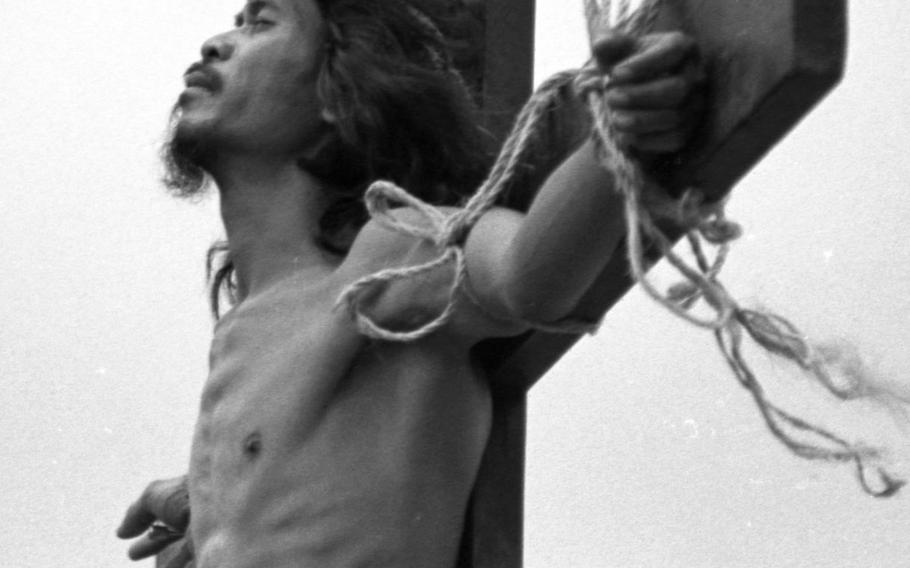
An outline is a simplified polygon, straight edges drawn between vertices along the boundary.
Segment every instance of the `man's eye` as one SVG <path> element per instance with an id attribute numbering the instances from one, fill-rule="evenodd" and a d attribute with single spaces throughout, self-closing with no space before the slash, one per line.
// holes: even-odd
<path id="1" fill-rule="evenodd" d="M 235 21 L 235 28 L 249 28 L 255 30 L 274 24 L 271 21 L 257 17 L 247 19 L 239 16 Z"/>
<path id="2" fill-rule="evenodd" d="M 240 27 L 245 28 L 251 31 L 259 31 L 272 25 L 274 22 L 260 18 L 251 18 L 251 19 L 244 21 Z"/>

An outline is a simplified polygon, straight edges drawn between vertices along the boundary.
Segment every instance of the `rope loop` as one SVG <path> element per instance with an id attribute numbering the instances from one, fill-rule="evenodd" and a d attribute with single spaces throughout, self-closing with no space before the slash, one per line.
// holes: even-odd
<path id="1" fill-rule="evenodd" d="M 373 220 L 386 228 L 442 245 L 445 238 L 445 229 L 447 218 L 439 209 L 425 202 L 390 181 L 377 181 L 368 188 L 364 197 L 367 210 Z M 403 222 L 389 212 L 393 203 L 405 205 L 421 213 L 429 227 Z"/>
<path id="2" fill-rule="evenodd" d="M 874 489 L 867 479 L 866 461 L 880 459 L 879 451 L 851 443 L 778 408 L 765 397 L 762 387 L 744 358 L 741 347 L 746 336 L 771 353 L 785 358 L 808 372 L 831 393 L 843 400 L 860 396 L 864 391 L 861 385 L 836 386 L 824 360 L 804 335 L 789 321 L 775 314 L 742 309 L 717 279 L 726 260 L 730 244 L 742 236 L 742 227 L 726 218 L 723 202 L 707 203 L 696 188 L 688 189 L 679 200 L 674 200 L 647 179 L 634 159 L 616 144 L 612 112 L 603 99 L 609 81 L 598 78 L 589 65 L 575 79 L 575 89 L 587 99 L 594 118 L 594 130 L 601 149 L 601 162 L 604 168 L 613 172 L 617 191 L 624 197 L 628 236 L 628 259 L 633 277 L 652 298 L 675 314 L 696 326 L 713 330 L 724 355 L 741 384 L 750 391 L 769 429 L 777 439 L 798 456 L 815 460 L 856 462 L 859 484 L 869 494 L 879 497 L 894 495 L 905 483 L 893 477 L 880 467 L 877 471 L 882 489 Z M 661 0 L 645 0 L 638 11 L 630 10 L 630 0 L 584 0 L 592 36 L 600 26 L 608 25 L 617 31 L 637 35 L 650 31 L 660 9 Z M 646 274 L 646 238 L 685 279 L 662 293 L 650 282 Z M 682 259 L 673 249 L 673 243 L 656 224 L 655 219 L 669 219 L 685 230 L 695 261 L 694 267 Z M 703 299 L 715 317 L 703 318 L 693 315 L 690 310 Z M 793 429 L 818 440 L 812 443 L 798 440 L 786 428 Z M 709 259 L 702 243 L 719 247 L 715 259 Z"/>
<path id="3" fill-rule="evenodd" d="M 430 242 L 444 249 L 438 258 L 418 266 L 386 269 L 358 280 L 344 290 L 336 303 L 336 308 L 346 307 L 353 317 L 360 332 L 371 338 L 392 341 L 414 341 L 430 334 L 444 326 L 452 316 L 458 293 L 467 279 L 466 265 L 463 248 L 472 227 L 491 208 L 522 166 L 534 140 L 543 124 L 543 118 L 559 95 L 562 88 L 576 79 L 577 71 L 566 71 L 558 74 L 546 81 L 537 89 L 519 115 L 514 126 L 486 180 L 461 209 L 449 214 L 426 202 L 390 181 L 377 181 L 368 188 L 364 197 L 367 209 L 372 219 L 384 227 Z M 400 332 L 384 328 L 365 314 L 362 299 L 394 280 L 408 278 L 449 265 L 455 264 L 455 274 L 446 306 L 433 320 L 412 331 Z M 595 333 L 600 323 L 568 319 L 560 322 L 522 322 L 533 328 L 554 333 Z M 419 224 L 406 222 L 391 213 L 393 204 L 404 205 L 420 213 L 423 222 Z"/>

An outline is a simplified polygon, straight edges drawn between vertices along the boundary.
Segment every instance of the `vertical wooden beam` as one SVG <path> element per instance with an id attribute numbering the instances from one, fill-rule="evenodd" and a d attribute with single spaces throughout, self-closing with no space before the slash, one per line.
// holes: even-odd
<path id="1" fill-rule="evenodd" d="M 525 445 L 527 400 L 524 392 L 510 393 L 497 393 L 494 397 L 492 429 L 472 495 L 464 530 L 457 568 L 520 568 L 522 561 Z"/>
<path id="2" fill-rule="evenodd" d="M 459 568 L 521 568 L 522 562 L 525 448 L 527 400 L 525 388 L 512 391 L 501 390 L 494 393 L 494 413 L 491 433 L 468 509 L 458 564 Z M 533 86 L 535 0 L 467 0 L 465 4 L 482 4 L 485 25 L 483 71 L 481 79 L 482 107 L 484 126 L 501 143 L 511 128 L 514 118 L 526 101 Z M 530 376 L 523 379 L 514 377 L 513 384 L 530 384 Z"/>
<path id="3" fill-rule="evenodd" d="M 482 105 L 485 127 L 500 141 L 506 136 L 512 125 L 514 117 L 527 100 L 533 85 L 535 0 L 482 0 L 485 20 L 483 76 L 482 81 Z M 468 4 L 477 4 L 479 0 L 471 0 Z"/>

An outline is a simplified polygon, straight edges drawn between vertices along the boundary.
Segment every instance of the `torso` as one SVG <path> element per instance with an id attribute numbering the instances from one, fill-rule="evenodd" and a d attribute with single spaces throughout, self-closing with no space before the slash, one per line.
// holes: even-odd
<path id="1" fill-rule="evenodd" d="M 360 273 L 371 273 L 372 265 L 336 270 L 315 282 L 293 276 L 256 297 L 247 298 L 217 324 L 212 347 L 210 375 L 204 390 L 190 466 L 191 527 L 199 568 L 270 568 L 441 567 L 454 565 L 466 506 L 490 427 L 491 405 L 488 384 L 470 360 L 470 344 L 443 332 L 410 344 L 371 341 L 358 334 L 347 310 L 333 308 L 339 293 Z"/>

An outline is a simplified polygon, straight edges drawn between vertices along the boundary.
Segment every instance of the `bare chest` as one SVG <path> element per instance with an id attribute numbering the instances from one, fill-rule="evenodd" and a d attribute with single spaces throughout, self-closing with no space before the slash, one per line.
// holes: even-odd
<path id="1" fill-rule="evenodd" d="M 443 338 L 429 339 L 411 345 L 369 341 L 358 332 L 348 312 L 334 307 L 336 289 L 324 291 L 294 292 L 242 307 L 224 318 L 216 328 L 211 349 L 210 374 L 203 391 L 196 440 L 206 447 L 251 451 L 262 445 L 258 438 L 266 435 L 269 449 L 287 454 L 319 436 L 331 438 L 334 443 L 353 443 L 351 439 L 374 427 L 387 431 L 390 421 L 401 425 L 404 416 L 418 424 L 452 404 L 453 399 L 485 397 L 486 385 L 470 365 L 467 349 L 461 349 Z"/>
<path id="2" fill-rule="evenodd" d="M 363 340 L 359 338 L 343 313 L 333 310 L 327 294 L 315 292 L 298 294 L 287 298 L 279 296 L 269 301 L 242 305 L 227 315 L 216 327 L 210 351 L 210 372 L 203 391 L 200 417 L 213 419 L 249 421 L 258 416 L 261 420 L 292 404 L 300 406 L 308 403 L 317 407 L 325 401 L 352 360 L 363 346 Z M 297 414 L 311 414 L 304 408 L 297 408 Z"/>
<path id="3" fill-rule="evenodd" d="M 190 476 L 194 537 L 199 542 L 263 543 L 292 534 L 293 547 L 267 546 L 299 559 L 323 549 L 325 541 L 343 543 L 337 554 L 349 554 L 376 540 L 375 526 L 403 527 L 416 518 L 439 517 L 420 526 L 447 526 L 447 533 L 456 534 L 489 426 L 489 395 L 484 379 L 473 370 L 466 351 L 441 337 L 412 344 L 372 343 L 359 334 L 346 311 L 333 309 L 336 290 L 316 291 L 279 295 L 235 310 L 218 324 L 212 344 L 210 376 L 204 389 L 194 442 Z M 382 546 L 412 550 L 414 542 L 440 540 L 416 531 L 405 539 L 390 534 Z M 431 512 L 421 509 L 424 503 L 436 503 Z M 287 534 L 273 530 L 285 526 Z M 313 543 L 300 535 L 313 535 Z"/>

